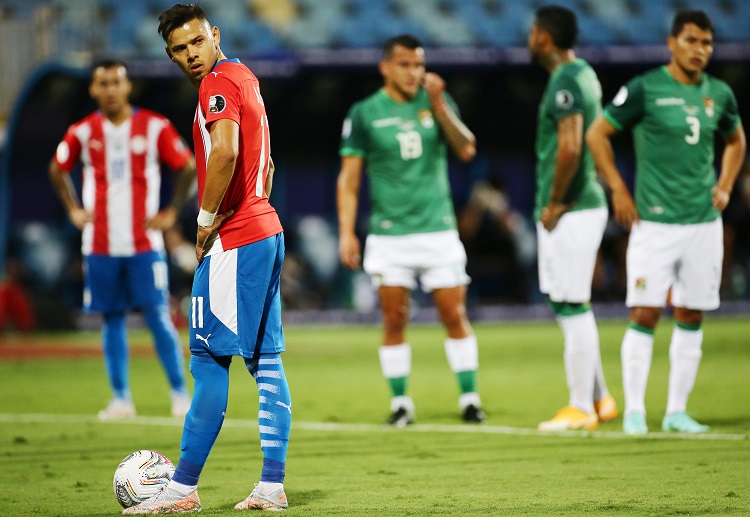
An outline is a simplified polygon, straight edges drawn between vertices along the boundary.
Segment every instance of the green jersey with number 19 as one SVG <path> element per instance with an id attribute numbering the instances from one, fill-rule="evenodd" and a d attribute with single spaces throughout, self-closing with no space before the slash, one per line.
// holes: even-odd
<path id="1" fill-rule="evenodd" d="M 589 125 L 601 114 L 601 87 L 595 72 L 585 60 L 578 59 L 558 65 L 552 73 L 539 107 L 535 150 L 537 158 L 536 175 L 537 188 L 536 192 L 534 218 L 539 219 L 543 208 L 547 206 L 550 200 L 556 163 L 558 143 L 558 124 L 560 120 L 575 114 L 582 114 L 584 134 Z M 573 204 L 572 211 L 606 206 L 606 199 L 602 187 L 597 181 L 593 157 L 585 144 L 583 143 L 580 164 L 562 201 Z"/>
<path id="2" fill-rule="evenodd" d="M 705 73 L 697 85 L 678 83 L 664 66 L 636 77 L 621 88 L 604 112 L 605 118 L 618 130 L 633 128 L 636 162 L 635 201 L 639 217 L 644 220 L 668 224 L 693 224 L 712 221 L 719 217 L 719 212 L 712 205 L 711 189 L 716 182 L 716 173 L 714 167 L 714 142 L 716 131 L 728 136 L 736 131 L 740 123 L 736 98 L 727 84 Z"/>
<path id="3" fill-rule="evenodd" d="M 364 159 L 370 187 L 371 209 L 369 232 L 378 235 L 405 235 L 456 229 L 456 223 L 447 170 L 447 147 L 437 122 L 433 115 L 425 89 L 420 89 L 413 100 L 405 102 L 395 102 L 382 89 L 352 106 L 344 122 L 340 156 L 360 156 Z M 446 92 L 446 98 L 457 114 L 456 105 Z"/>

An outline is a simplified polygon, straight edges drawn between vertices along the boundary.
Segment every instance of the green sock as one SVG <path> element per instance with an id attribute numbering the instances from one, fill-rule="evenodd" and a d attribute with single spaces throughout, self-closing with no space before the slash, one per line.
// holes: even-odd
<path id="1" fill-rule="evenodd" d="M 393 397 L 404 396 L 406 393 L 408 382 L 408 376 L 401 377 L 395 377 L 387 379 L 390 386 L 391 391 Z"/>
<path id="2" fill-rule="evenodd" d="M 457 379 L 459 384 L 459 387 L 461 394 L 476 392 L 476 370 L 468 370 L 466 371 L 456 372 Z"/>

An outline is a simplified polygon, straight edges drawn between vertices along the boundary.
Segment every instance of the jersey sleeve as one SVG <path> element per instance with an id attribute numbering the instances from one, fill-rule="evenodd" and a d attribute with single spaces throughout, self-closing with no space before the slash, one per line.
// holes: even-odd
<path id="1" fill-rule="evenodd" d="M 603 114 L 606 119 L 618 130 L 623 130 L 637 123 L 643 116 L 645 109 L 645 93 L 642 77 L 636 77 L 623 86 L 622 86 L 613 99 L 605 108 Z"/>
<path id="2" fill-rule="evenodd" d="M 240 114 L 242 106 L 242 94 L 240 86 L 229 78 L 222 74 L 215 75 L 209 74 L 203 81 L 201 85 L 201 105 L 205 107 L 204 112 L 206 116 L 206 129 L 214 122 L 223 119 L 230 119 L 240 125 Z"/>
<path id="3" fill-rule="evenodd" d="M 75 166 L 78 162 L 80 158 L 81 148 L 81 144 L 74 131 L 75 127 L 71 126 L 66 132 L 62 140 L 58 145 L 54 157 L 55 163 L 60 167 L 62 171 L 69 173 Z"/>
<path id="4" fill-rule="evenodd" d="M 361 105 L 357 102 L 349 111 L 343 123 L 340 152 L 340 156 L 365 156 L 367 145 L 367 137 L 366 126 L 363 120 Z"/>
<path id="5" fill-rule="evenodd" d="M 192 153 L 173 125 L 169 120 L 164 119 L 164 124 L 159 136 L 157 143 L 158 150 L 161 161 L 167 164 L 171 169 L 176 171 L 184 167 L 187 162 L 191 157 Z"/>
<path id="6" fill-rule="evenodd" d="M 571 115 L 579 113 L 583 114 L 585 110 L 583 94 L 579 85 L 572 77 L 564 76 L 559 76 L 550 87 L 550 95 L 547 101 L 550 103 L 548 107 L 553 118 L 557 122 Z"/>
<path id="7" fill-rule="evenodd" d="M 726 88 L 727 92 L 724 101 L 721 117 L 718 123 L 718 127 L 721 133 L 726 136 L 734 133 L 741 123 L 741 119 L 739 113 L 738 104 L 735 96 L 732 90 L 727 86 Z"/>

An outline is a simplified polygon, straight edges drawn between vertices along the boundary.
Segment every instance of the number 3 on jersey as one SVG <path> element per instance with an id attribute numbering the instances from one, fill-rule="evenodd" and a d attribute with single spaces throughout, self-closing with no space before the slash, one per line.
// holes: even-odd
<path id="1" fill-rule="evenodd" d="M 700 139 L 700 120 L 695 116 L 691 115 L 686 117 L 686 122 L 688 123 L 691 133 L 690 135 L 685 135 L 685 141 L 689 144 L 694 145 L 698 143 Z"/>
<path id="2" fill-rule="evenodd" d="M 400 145 L 401 158 L 404 160 L 408 160 L 422 157 L 423 151 L 421 136 L 418 132 L 413 130 L 411 131 L 401 132 L 396 135 Z"/>

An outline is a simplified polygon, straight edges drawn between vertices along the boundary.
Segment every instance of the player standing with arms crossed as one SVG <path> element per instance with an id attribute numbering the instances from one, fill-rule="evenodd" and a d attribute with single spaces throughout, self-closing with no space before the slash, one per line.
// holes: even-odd
<path id="1" fill-rule="evenodd" d="M 622 88 L 587 133 L 586 138 L 600 171 L 612 189 L 612 201 L 617 221 L 631 231 L 627 254 L 627 306 L 631 308 L 630 325 L 623 338 L 621 350 L 625 404 L 623 429 L 626 434 L 647 434 L 645 395 L 653 351 L 653 335 L 670 290 L 675 322 L 670 345 L 670 368 L 668 402 L 662 425 L 662 431 L 697 433 L 709 431 L 709 427 L 698 423 L 686 413 L 687 400 L 694 385 L 702 354 L 703 334 L 701 328 L 704 311 L 718 308 L 723 249 L 723 236 L 720 212 L 725 208 L 745 155 L 746 141 L 735 97 L 728 85 L 704 72 L 713 52 L 714 28 L 711 19 L 702 11 L 687 11 L 676 14 L 667 44 L 672 55 L 669 64 L 635 77 Z M 610 138 L 618 132 L 633 128 L 636 162 L 635 204 L 616 166 Z M 714 167 L 714 139 L 717 132 L 724 137 L 725 144 L 718 183 Z"/>
<path id="2" fill-rule="evenodd" d="M 195 382 L 192 404 L 185 420 L 181 445 L 182 453 L 172 480 L 165 489 L 138 505 L 124 510 L 124 514 L 159 514 L 201 511 L 197 490 L 199 477 L 222 426 L 227 405 L 229 384 L 229 366 L 234 355 L 240 355 L 258 385 L 260 406 L 258 415 L 263 462 L 260 481 L 248 497 L 236 505 L 235 509 L 284 510 L 288 505 L 283 485 L 291 417 L 291 399 L 280 355 L 285 348 L 281 317 L 279 282 L 284 255 L 284 237 L 277 213 L 269 202 L 273 173 L 268 122 L 258 80 L 248 68 L 235 59 L 227 59 L 220 47 L 220 30 L 210 25 L 203 10 L 195 4 L 178 4 L 160 14 L 158 31 L 166 43 L 167 54 L 185 74 L 199 93 L 193 131 L 197 159 L 200 207 L 195 254 L 199 261 L 193 284 L 190 345 L 192 356 L 190 366 Z"/>
<path id="3" fill-rule="evenodd" d="M 368 237 L 365 246 L 363 268 L 378 289 L 384 328 L 382 345 L 379 350 L 381 369 L 391 388 L 391 415 L 387 423 L 401 428 L 414 421 L 414 402 L 406 393 L 411 366 L 411 349 L 404 337 L 409 316 L 409 294 L 419 279 L 424 290 L 431 291 L 439 315 L 448 335 L 445 341 L 445 351 L 450 367 L 456 374 L 460 389 L 459 406 L 464 421 L 478 423 L 485 420 L 476 386 L 478 359 L 477 341 L 466 314 L 466 254 L 458 235 L 447 173 L 447 143 L 462 161 L 470 161 L 475 155 L 475 137 L 460 119 L 454 102 L 445 90 L 445 83 L 437 74 L 425 72 L 425 50 L 417 39 L 404 34 L 386 42 L 379 67 L 385 87 L 351 107 L 344 124 L 340 154 L 342 158 L 337 193 L 341 262 L 352 270 L 360 267 L 360 243 L 355 232 L 359 190 L 363 171 L 367 166 L 372 204 Z"/>

